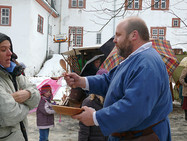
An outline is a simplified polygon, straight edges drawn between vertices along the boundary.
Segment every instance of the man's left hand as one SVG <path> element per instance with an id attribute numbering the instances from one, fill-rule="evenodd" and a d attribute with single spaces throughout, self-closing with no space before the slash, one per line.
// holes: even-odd
<path id="1" fill-rule="evenodd" d="M 93 112 L 96 110 L 90 107 L 84 106 L 82 108 L 85 110 L 80 114 L 72 116 L 73 119 L 76 119 L 82 122 L 84 125 L 89 126 L 94 126 L 95 125 L 93 119 Z"/>

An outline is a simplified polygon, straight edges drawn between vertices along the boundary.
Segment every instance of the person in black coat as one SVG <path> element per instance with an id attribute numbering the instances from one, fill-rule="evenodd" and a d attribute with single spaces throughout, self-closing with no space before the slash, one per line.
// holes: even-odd
<path id="1" fill-rule="evenodd" d="M 85 125 L 81 122 L 79 122 L 79 126 L 80 128 L 78 136 L 78 141 L 107 141 L 107 137 L 104 136 L 101 131 L 99 126 L 87 126 Z M 86 106 L 94 108 L 96 111 L 102 108 L 103 106 L 103 101 L 104 101 L 103 97 L 93 94 L 92 94 L 87 97 L 87 98 L 83 100 L 82 106 Z"/>
<path id="2" fill-rule="evenodd" d="M 108 137 L 104 136 L 101 131 L 99 126 L 87 126 L 85 125 L 81 122 L 79 122 L 79 125 L 80 129 L 78 135 L 78 141 L 107 141 Z M 103 106 L 104 98 L 101 96 L 93 94 L 90 95 L 86 98 L 83 100 L 82 105 L 83 106 L 87 106 L 95 109 L 96 111 L 102 108 Z M 104 73 L 107 73 L 108 71 L 104 69 L 100 69 L 97 73 L 97 75 L 100 75 Z"/>

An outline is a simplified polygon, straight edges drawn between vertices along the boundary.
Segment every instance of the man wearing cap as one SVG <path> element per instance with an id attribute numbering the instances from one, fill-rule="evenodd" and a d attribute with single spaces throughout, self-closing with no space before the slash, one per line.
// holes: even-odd
<path id="1" fill-rule="evenodd" d="M 17 66 L 14 61 L 15 57 L 15 55 L 13 52 L 12 43 L 10 38 L 6 35 L 2 33 L 0 33 L 0 141 L 28 141 L 27 134 L 27 116 L 30 110 L 38 106 L 40 100 L 40 96 L 39 92 L 34 84 L 30 83 L 25 76 L 21 75 L 21 71 L 20 66 Z"/>

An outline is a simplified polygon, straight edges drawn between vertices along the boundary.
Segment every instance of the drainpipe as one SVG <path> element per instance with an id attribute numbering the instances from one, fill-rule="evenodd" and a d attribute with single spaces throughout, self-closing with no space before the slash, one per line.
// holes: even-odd
<path id="1" fill-rule="evenodd" d="M 41 0 L 44 4 L 45 2 L 45 4 L 51 11 L 50 15 L 48 17 L 47 25 L 48 23 L 47 28 L 48 28 L 47 31 L 47 41 L 46 54 L 46 60 L 48 58 L 49 54 L 48 40 L 49 32 L 49 17 L 54 13 L 58 16 L 60 15 L 45 1 L 47 0 Z"/>
<path id="2" fill-rule="evenodd" d="M 115 35 L 115 17 L 113 17 L 113 35 Z M 114 16 L 116 12 L 115 13 L 116 9 L 116 0 L 114 0 Z"/>
<path id="3" fill-rule="evenodd" d="M 61 15 L 60 13 L 59 27 L 59 34 L 61 34 L 61 26 L 62 12 L 62 0 L 60 0 L 60 11 Z M 59 43 L 58 54 L 60 54 L 60 51 L 61 43 Z"/>
<path id="4" fill-rule="evenodd" d="M 48 39 L 49 37 L 49 18 L 52 14 L 53 12 L 52 10 L 48 17 L 47 26 L 47 42 L 46 49 L 47 47 L 46 52 L 46 61 L 48 59 L 49 53 Z"/>

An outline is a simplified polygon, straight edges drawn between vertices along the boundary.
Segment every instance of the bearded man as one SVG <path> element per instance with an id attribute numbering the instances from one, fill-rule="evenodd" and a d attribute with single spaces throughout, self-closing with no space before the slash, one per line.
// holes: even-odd
<path id="1" fill-rule="evenodd" d="M 149 40 L 149 34 L 148 29 L 144 21 L 138 17 L 129 17 L 119 23 L 116 29 L 115 37 L 113 41 L 117 47 L 119 55 L 126 59 L 114 68 L 107 74 L 99 75 L 97 76 L 81 77 L 74 73 L 64 73 L 64 76 L 68 85 L 72 87 L 82 87 L 90 93 L 98 94 L 105 97 L 104 106 L 101 110 L 95 111 L 94 109 L 87 107 L 81 107 L 85 110 L 80 114 L 71 117 L 77 119 L 88 126 L 96 125 L 99 126 L 102 132 L 106 136 L 110 135 L 108 141 L 170 141 L 171 139 L 170 127 L 168 115 L 172 110 L 172 99 L 169 84 L 168 74 L 165 65 L 157 51 L 152 47 L 152 43 Z"/>

